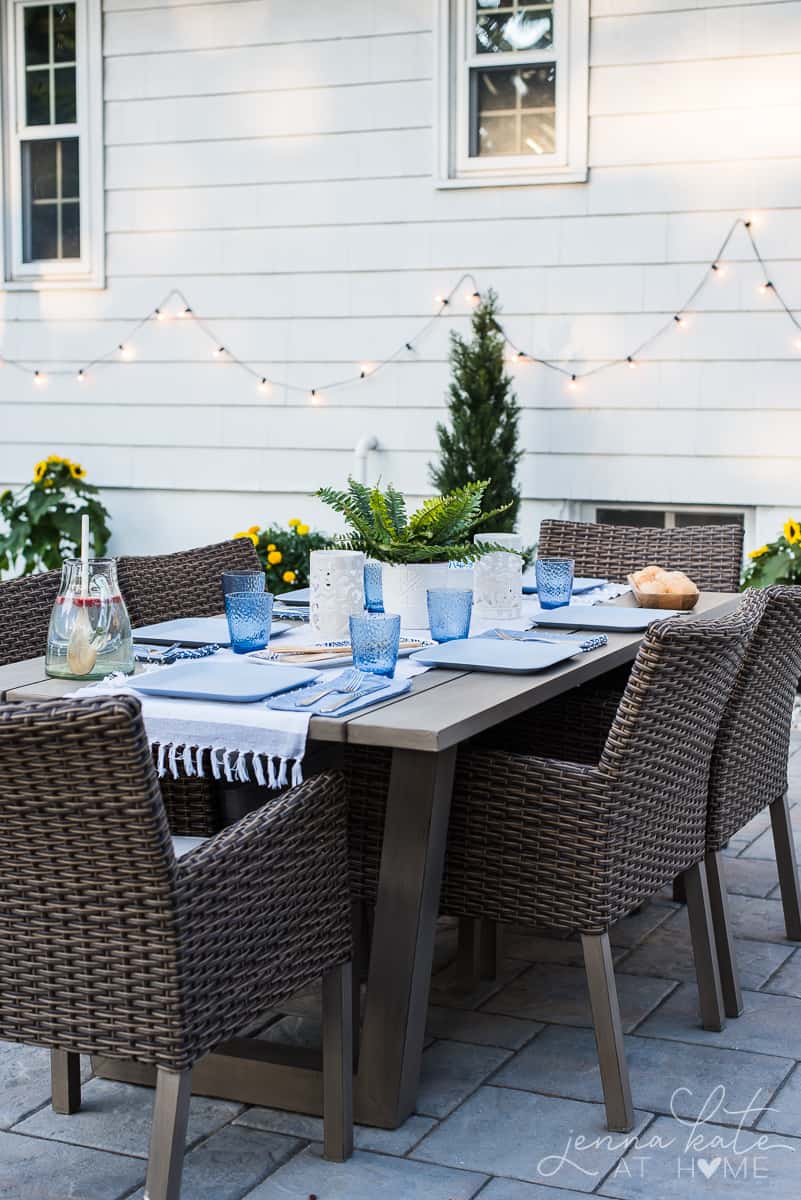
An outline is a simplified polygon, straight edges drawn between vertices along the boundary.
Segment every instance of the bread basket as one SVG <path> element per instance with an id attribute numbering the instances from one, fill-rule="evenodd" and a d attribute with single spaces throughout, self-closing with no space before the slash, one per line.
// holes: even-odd
<path id="1" fill-rule="evenodd" d="M 664 593 L 645 593 L 639 590 L 630 573 L 627 578 L 633 592 L 637 605 L 642 608 L 655 609 L 666 609 L 682 611 L 690 611 L 696 606 L 700 594 L 697 589 L 694 593 L 688 594 Z"/>

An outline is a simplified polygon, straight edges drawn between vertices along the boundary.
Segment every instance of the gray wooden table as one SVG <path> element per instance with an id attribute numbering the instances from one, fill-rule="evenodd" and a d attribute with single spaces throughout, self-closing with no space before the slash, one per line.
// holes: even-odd
<path id="1" fill-rule="evenodd" d="M 355 1089 L 356 1119 L 362 1123 L 387 1128 L 397 1128 L 414 1109 L 421 1062 L 453 777 L 458 745 L 467 738 L 635 658 L 641 635 L 609 634 L 608 646 L 534 675 L 512 675 L 432 670 L 414 679 L 410 693 L 349 718 L 314 718 L 310 725 L 311 742 L 386 747 L 393 751 L 380 872 Z M 196 1066 L 192 1089 L 199 1094 L 317 1114 L 323 1105 L 320 1053 L 241 1037 L 222 1046 Z M 54 699 L 76 689 L 76 684 L 45 677 L 43 658 L 0 668 L 0 696 L 11 701 Z M 145 1084 L 153 1082 L 152 1073 L 135 1065 L 98 1058 L 95 1069 L 105 1076 Z M 737 605 L 736 595 L 703 593 L 694 615 L 720 616 Z M 614 603 L 630 605 L 630 596 Z"/>

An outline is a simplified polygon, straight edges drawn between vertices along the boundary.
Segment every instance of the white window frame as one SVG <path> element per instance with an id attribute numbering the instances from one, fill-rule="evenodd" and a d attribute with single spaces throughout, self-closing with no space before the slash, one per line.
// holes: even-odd
<path id="1" fill-rule="evenodd" d="M 105 281 L 102 55 L 102 23 L 101 0 L 68 0 L 76 9 L 76 59 L 77 121 L 73 124 L 27 125 L 25 100 L 24 9 L 42 5 L 43 0 L 0 0 L 3 8 L 3 40 L 2 71 L 4 82 L 0 112 L 3 128 L 3 285 L 6 290 L 32 290 L 104 287 Z M 23 211 L 22 146 L 25 141 L 73 138 L 79 139 L 80 217 L 81 258 L 23 261 Z"/>
<path id="2" fill-rule="evenodd" d="M 640 503 L 596 500 L 582 502 L 577 520 L 595 523 L 597 519 L 597 511 L 603 509 L 624 513 L 631 510 L 663 513 L 665 517 L 665 528 L 676 528 L 675 518 L 677 513 L 693 512 L 708 513 L 713 516 L 719 514 L 734 514 L 743 516 L 744 540 L 745 545 L 753 544 L 755 539 L 756 511 L 753 506 L 745 505 L 696 504 L 656 503 L 648 502 Z"/>
<path id="3" fill-rule="evenodd" d="M 587 181 L 588 171 L 589 0 L 554 0 L 554 46 L 548 50 L 477 55 L 474 51 L 474 0 L 438 0 L 437 53 L 438 72 L 437 131 L 438 187 L 515 186 L 527 184 Z M 470 156 L 470 68 L 533 65 L 556 62 L 556 153 L 538 156 Z"/>

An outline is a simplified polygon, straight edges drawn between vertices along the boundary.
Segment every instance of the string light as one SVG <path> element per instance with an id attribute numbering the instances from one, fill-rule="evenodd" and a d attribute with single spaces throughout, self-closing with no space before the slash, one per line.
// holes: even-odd
<path id="1" fill-rule="evenodd" d="M 273 384 L 289 392 L 305 394 L 313 404 L 320 404 L 328 390 L 342 388 L 369 377 L 378 369 L 399 359 L 404 353 L 416 354 L 418 345 L 462 288 L 465 301 L 479 303 L 483 297 L 472 274 L 464 273 L 448 294 L 436 296 L 438 308 L 414 334 L 385 359 L 375 363 L 359 363 L 358 370 L 348 376 L 323 383 L 313 389 L 289 381 L 271 380 L 223 345 L 210 327 L 195 314 L 184 294 L 174 287 L 157 306 L 131 328 L 128 341 L 119 343 L 116 348 L 87 362 L 75 373 L 73 369 L 53 369 L 53 375 L 70 375 L 82 383 L 91 367 L 119 358 L 127 361 L 135 357 L 136 352 L 131 340 L 148 321 L 192 317 L 195 326 L 212 344 L 212 358 L 225 358 L 249 374 L 260 392 L 271 392 Z M 670 316 L 648 337 L 623 357 L 601 361 L 590 369 L 579 373 L 568 372 L 559 361 L 543 358 L 514 344 L 499 321 L 495 321 L 495 328 L 505 342 L 505 356 L 509 362 L 530 362 L 569 377 L 567 387 L 575 390 L 579 380 L 622 364 L 635 369 L 644 350 L 673 327 L 688 329 L 688 315 L 694 312 L 693 303 L 711 274 L 720 279 L 730 268 L 721 262 L 731 239 L 741 225 L 748 236 L 753 254 L 762 268 L 764 281 L 758 288 L 760 294 L 773 293 L 797 332 L 792 346 L 801 351 L 801 319 L 785 300 L 769 276 L 768 267 L 754 238 L 752 226 L 757 223 L 758 214 L 748 214 L 733 221 L 721 245 L 683 306 Z M 0 363 L 31 375 L 31 367 L 22 361 L 0 357 Z M 32 372 L 34 384 L 44 386 L 49 379 L 44 371 L 37 369 Z"/>

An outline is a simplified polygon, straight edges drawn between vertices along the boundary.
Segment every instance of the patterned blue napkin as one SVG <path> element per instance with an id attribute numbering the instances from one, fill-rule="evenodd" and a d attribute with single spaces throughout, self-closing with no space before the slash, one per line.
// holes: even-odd
<path id="1" fill-rule="evenodd" d="M 541 631 L 535 629 L 526 631 L 512 630 L 500 630 L 492 629 L 477 636 L 502 640 L 500 634 L 506 634 L 518 641 L 528 641 L 552 643 L 565 643 L 575 645 L 577 651 L 588 652 L 606 646 L 608 642 L 607 635 L 602 633 L 584 636 L 549 629 Z"/>
<path id="2" fill-rule="evenodd" d="M 302 688 L 280 694 L 267 701 L 267 707 L 278 710 L 306 712 L 318 716 L 343 717 L 368 706 L 402 695 L 411 689 L 411 679 L 382 679 L 368 680 L 352 700 L 330 713 L 323 711 L 327 705 L 337 700 L 345 700 L 345 694 L 328 694 L 315 703 L 308 705 L 298 705 L 297 701 L 303 698 L 309 688 L 317 689 L 326 683 L 324 677 L 315 683 Z"/>

